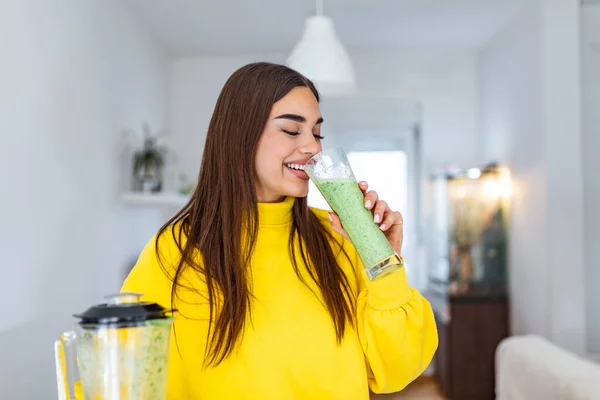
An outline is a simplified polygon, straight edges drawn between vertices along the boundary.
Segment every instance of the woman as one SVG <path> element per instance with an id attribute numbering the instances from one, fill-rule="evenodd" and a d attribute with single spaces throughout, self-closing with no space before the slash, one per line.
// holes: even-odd
<path id="1" fill-rule="evenodd" d="M 209 127 L 197 187 L 188 204 L 158 232 L 143 251 L 121 290 L 145 293 L 145 299 L 178 310 L 170 349 L 168 399 L 345 399 L 368 399 L 370 390 L 381 393 L 399 391 L 426 369 L 437 346 L 437 332 L 429 303 L 415 290 L 408 287 L 404 269 L 372 283 L 367 279 L 358 256 L 335 214 L 307 207 L 308 177 L 301 169 L 308 159 L 322 149 L 321 118 L 318 92 L 307 78 L 284 66 L 258 62 L 241 68 L 232 75 L 221 91 Z M 376 220 L 399 255 L 402 243 L 402 218 L 361 181 L 366 207 L 373 211 Z"/>

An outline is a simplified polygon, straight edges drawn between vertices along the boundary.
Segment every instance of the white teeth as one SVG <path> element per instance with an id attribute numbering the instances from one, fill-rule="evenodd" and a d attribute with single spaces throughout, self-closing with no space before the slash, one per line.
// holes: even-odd
<path id="1" fill-rule="evenodd" d="M 300 170 L 304 170 L 304 166 L 303 165 L 295 164 L 286 164 L 287 167 L 294 169 Z"/>

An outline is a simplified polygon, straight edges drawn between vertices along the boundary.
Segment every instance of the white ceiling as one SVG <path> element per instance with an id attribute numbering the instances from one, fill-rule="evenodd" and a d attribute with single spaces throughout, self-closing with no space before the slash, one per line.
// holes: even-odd
<path id="1" fill-rule="evenodd" d="M 315 14 L 315 3 L 310 0 L 148 0 L 124 0 L 174 56 L 231 55 L 278 52 L 289 52 L 300 37 L 306 17 Z M 324 13 L 333 19 L 340 39 L 352 51 L 386 51 L 408 47 L 457 48 L 477 47 L 484 43 L 509 20 L 517 9 L 532 0 L 324 0 Z"/>

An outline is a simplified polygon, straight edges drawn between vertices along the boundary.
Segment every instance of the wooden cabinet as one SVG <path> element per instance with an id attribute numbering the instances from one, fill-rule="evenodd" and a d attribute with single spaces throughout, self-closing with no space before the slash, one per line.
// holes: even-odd
<path id="1" fill-rule="evenodd" d="M 497 346 L 502 339 L 508 336 L 509 329 L 508 320 L 508 303 L 506 297 L 496 297 L 486 298 L 471 296 L 450 297 L 443 302 L 445 309 L 435 307 L 432 301 L 439 333 L 439 345 L 435 360 L 436 375 L 443 393 L 449 400 L 495 400 L 495 367 L 495 351 Z"/>

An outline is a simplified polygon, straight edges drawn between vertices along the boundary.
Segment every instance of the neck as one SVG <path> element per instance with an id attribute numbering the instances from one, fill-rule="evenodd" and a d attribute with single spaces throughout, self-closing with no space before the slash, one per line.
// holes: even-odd
<path id="1" fill-rule="evenodd" d="M 286 196 L 274 196 L 270 197 L 260 196 L 260 194 L 257 198 L 258 202 L 261 203 L 278 203 L 284 201 L 286 198 Z"/>
<path id="2" fill-rule="evenodd" d="M 295 201 L 295 197 L 284 197 L 280 201 L 266 202 L 262 201 L 257 204 L 258 208 L 259 224 L 262 225 L 280 225 L 292 223 L 292 209 Z"/>

